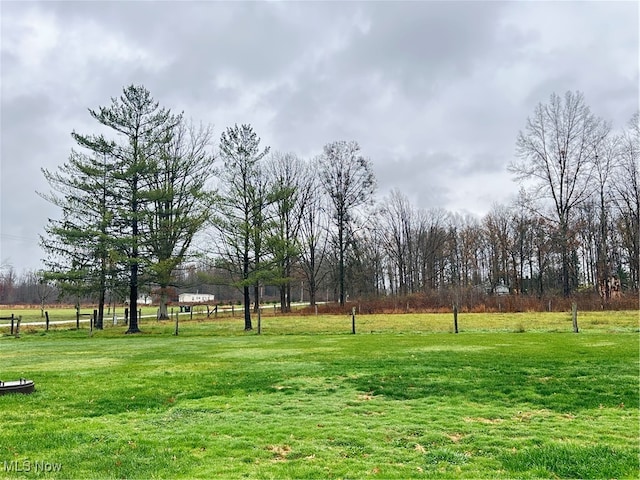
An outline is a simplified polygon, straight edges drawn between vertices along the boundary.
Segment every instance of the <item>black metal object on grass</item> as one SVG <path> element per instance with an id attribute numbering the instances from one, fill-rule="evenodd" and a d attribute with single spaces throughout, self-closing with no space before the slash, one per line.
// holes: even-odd
<path id="1" fill-rule="evenodd" d="M 3 395 L 11 393 L 16 393 L 29 394 L 35 391 L 35 385 L 33 380 L 29 380 L 22 378 L 15 381 L 0 381 L 0 395 Z"/>

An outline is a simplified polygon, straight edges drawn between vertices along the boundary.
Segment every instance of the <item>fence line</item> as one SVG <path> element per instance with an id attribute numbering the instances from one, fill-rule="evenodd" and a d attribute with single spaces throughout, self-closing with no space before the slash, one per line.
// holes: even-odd
<path id="1" fill-rule="evenodd" d="M 338 333 L 343 331 L 345 319 L 350 318 L 351 322 L 346 321 L 346 328 L 351 327 L 351 332 L 355 333 L 358 324 L 358 332 L 392 331 L 403 332 L 442 332 L 461 333 L 477 331 L 495 332 L 562 331 L 574 332 L 603 329 L 600 325 L 609 325 L 617 331 L 640 331 L 636 310 L 631 311 L 618 318 L 614 312 L 609 312 L 612 316 L 607 319 L 607 312 L 588 310 L 581 306 L 581 330 L 578 329 L 578 303 L 574 302 L 571 309 L 563 312 L 546 313 L 541 315 L 535 312 L 505 313 L 477 313 L 461 310 L 458 304 L 450 305 L 448 312 L 417 312 L 402 314 L 369 313 L 366 303 L 349 305 L 349 312 L 336 313 L 336 306 L 329 306 L 329 312 L 320 312 L 320 317 L 309 308 L 293 315 L 279 313 L 278 305 L 261 305 L 260 315 L 251 316 L 258 321 L 257 329 L 275 332 L 284 329 L 288 332 L 311 332 Z M 62 312 L 57 315 L 55 311 L 45 311 L 45 320 L 32 320 L 33 317 L 22 318 L 21 326 L 35 332 L 41 327 L 47 330 L 52 326 L 70 329 L 86 326 L 92 331 L 93 314 L 79 314 L 75 319 L 69 318 L 72 312 Z M 223 319 L 231 320 L 239 325 L 243 318 L 242 312 L 236 316 L 236 306 L 212 308 L 194 307 L 188 312 L 173 310 L 168 321 L 175 321 L 181 318 L 192 319 L 198 323 L 209 323 L 213 326 Z M 11 313 L 11 316 L 0 317 L 0 335 L 15 334 L 17 316 Z M 163 325 L 165 321 L 159 321 L 154 313 L 140 315 L 141 327 Z M 120 312 L 112 312 L 117 321 L 114 326 L 108 321 L 103 323 L 105 329 L 120 325 L 119 321 L 127 317 Z M 234 327 L 227 321 L 225 326 L 218 324 L 225 330 L 231 331 Z M 106 321 L 112 313 L 107 313 Z"/>

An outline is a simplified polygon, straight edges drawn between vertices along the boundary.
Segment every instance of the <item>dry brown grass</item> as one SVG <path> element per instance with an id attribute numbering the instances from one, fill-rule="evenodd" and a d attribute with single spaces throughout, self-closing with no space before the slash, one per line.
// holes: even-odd
<path id="1" fill-rule="evenodd" d="M 452 311 L 453 304 L 457 303 L 459 313 L 507 313 L 530 312 L 562 312 L 570 310 L 573 302 L 578 303 L 580 309 L 584 311 L 607 311 L 640 310 L 640 300 L 637 294 L 629 293 L 620 298 L 611 300 L 606 302 L 595 293 L 580 293 L 571 297 L 553 296 L 506 295 L 500 296 L 465 292 L 458 294 L 457 300 L 451 292 L 416 294 L 401 298 L 393 297 L 363 298 L 347 302 L 343 307 L 336 303 L 318 304 L 318 314 L 334 314 L 345 315 L 350 313 L 354 307 L 357 314 L 437 313 L 448 313 Z M 315 314 L 315 307 L 306 307 L 294 312 L 299 315 L 310 315 Z"/>

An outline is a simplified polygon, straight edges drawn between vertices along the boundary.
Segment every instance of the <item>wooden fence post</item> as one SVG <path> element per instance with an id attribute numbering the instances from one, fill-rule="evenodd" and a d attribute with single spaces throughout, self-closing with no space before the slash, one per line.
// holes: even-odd
<path id="1" fill-rule="evenodd" d="M 45 311 L 46 328 L 46 331 L 50 330 L 49 329 L 49 315 L 48 311 Z"/>
<path id="2" fill-rule="evenodd" d="M 15 332 L 15 338 L 19 338 L 20 324 L 21 324 L 22 316 L 18 316 L 17 319 L 16 327 Z"/>
<path id="3" fill-rule="evenodd" d="M 14 315 L 12 312 L 11 317 L 11 323 L 10 334 L 13 335 L 14 333 Z"/>
<path id="4" fill-rule="evenodd" d="M 458 308 L 457 304 L 454 304 L 453 308 L 454 324 L 454 333 L 458 334 Z"/>
<path id="5" fill-rule="evenodd" d="M 356 325 L 355 314 L 356 308 L 354 307 L 352 307 L 352 334 L 356 334 Z"/>
<path id="6" fill-rule="evenodd" d="M 573 301 L 572 306 L 572 318 L 573 332 L 575 333 L 579 333 L 577 318 L 577 303 Z"/>

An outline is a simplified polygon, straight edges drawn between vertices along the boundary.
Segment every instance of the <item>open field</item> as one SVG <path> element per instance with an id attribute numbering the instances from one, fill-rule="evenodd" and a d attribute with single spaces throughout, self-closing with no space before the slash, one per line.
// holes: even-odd
<path id="1" fill-rule="evenodd" d="M 6 317 L 12 314 L 16 317 L 21 316 L 23 322 L 43 322 L 45 319 L 40 308 L 32 306 L 10 306 L 4 305 L 0 307 L 0 317 Z M 75 321 L 76 316 L 76 312 L 75 308 L 71 306 L 65 307 L 48 307 L 44 309 L 49 313 L 50 321 L 59 321 L 64 320 Z M 157 306 L 144 306 L 139 308 L 143 316 L 149 318 L 155 318 L 157 314 Z M 81 307 L 81 314 L 86 315 L 91 314 L 96 307 L 92 306 Z M 124 318 L 124 313 L 125 307 L 120 306 L 116 309 L 115 313 L 119 319 Z M 105 308 L 105 322 L 111 321 L 114 312 Z M 197 307 L 199 312 L 204 312 L 206 317 L 206 307 Z M 6 323 L 6 320 L 0 321 L 0 325 Z M 82 316 L 83 320 L 88 317 Z"/>
<path id="2" fill-rule="evenodd" d="M 0 478 L 15 478 L 463 478 L 639 478 L 639 312 L 580 313 L 581 334 L 572 334 L 570 314 L 459 315 L 460 335 L 451 334 L 451 315 L 358 316 L 358 335 L 351 335 L 350 317 L 263 317 L 263 335 L 242 332 L 241 318 L 182 322 L 179 336 L 173 336 L 173 322 L 142 321 L 143 335 L 125 336 L 122 325 L 87 335 L 87 329 L 25 329 L 20 339 L 0 335 L 0 379 L 27 377 L 36 381 L 36 394 L 0 396 Z"/>
<path id="3" fill-rule="evenodd" d="M 0 305 L 0 327 L 11 323 L 5 318 L 13 315 L 16 319 L 19 315 L 24 323 L 45 323 L 44 311 L 48 312 L 50 322 L 76 322 L 76 311 L 74 306 L 47 306 L 43 311 L 39 306 L 27 305 Z M 189 319 L 196 318 L 207 318 L 207 305 L 196 305 L 192 307 L 193 312 L 180 312 L 179 306 L 172 306 L 167 309 L 172 318 L 179 313 L 180 317 Z M 214 315 L 213 307 L 209 307 L 209 318 L 235 317 L 239 318 L 242 314 L 242 307 L 237 305 L 218 305 L 218 313 Z M 120 305 L 113 309 L 105 307 L 104 320 L 106 326 L 112 326 L 114 315 L 118 323 L 122 324 L 125 317 L 125 306 Z M 158 306 L 143 305 L 138 308 L 143 320 L 156 319 L 158 312 Z M 81 323 L 87 323 L 96 305 L 82 306 L 81 311 Z M 263 305 L 260 310 L 266 315 L 273 317 L 278 311 L 275 305 Z M 293 310 L 301 307 L 297 304 L 293 304 Z"/>
<path id="4" fill-rule="evenodd" d="M 571 312 L 524 312 L 520 313 L 459 313 L 458 318 L 459 332 L 561 332 L 572 331 Z M 453 313 L 411 313 L 386 315 L 382 314 L 356 315 L 356 331 L 363 333 L 387 333 L 453 332 Z M 261 325 L 263 334 L 276 334 L 339 333 L 352 332 L 351 315 L 312 315 L 302 316 L 292 315 L 282 316 L 272 307 L 264 307 Z M 578 312 L 578 322 L 581 332 L 604 333 L 621 332 L 640 332 L 640 311 L 614 311 Z M 193 315 L 186 313 L 180 314 L 181 329 L 199 328 L 200 323 L 208 323 L 207 332 L 212 335 L 239 333 L 243 327 L 241 307 L 235 307 L 235 314 L 231 316 L 230 306 L 221 307 L 218 317 L 212 315 L 207 319 L 205 307 L 195 307 Z M 141 308 L 143 317 L 139 324 L 145 333 L 174 333 L 174 323 L 170 321 L 157 322 L 155 318 L 158 307 L 149 306 Z M 0 308 L 0 317 L 21 315 L 23 324 L 44 322 L 39 308 Z M 50 327 L 66 329 L 75 327 L 75 309 L 71 308 L 48 309 L 51 322 L 66 321 L 71 323 Z M 111 315 L 105 314 L 105 328 L 109 331 L 123 331 L 124 308 L 117 308 L 118 324 L 114 328 Z M 22 332 L 44 331 L 44 325 L 21 328 Z M 9 320 L 0 320 L 0 332 L 8 331 Z M 84 324 L 80 327 L 88 331 L 88 317 L 83 317 Z M 257 317 L 253 314 L 253 326 L 257 329 Z M 91 308 L 84 308 L 83 313 L 91 312 Z M 194 322 L 183 322 L 193 317 Z"/>

